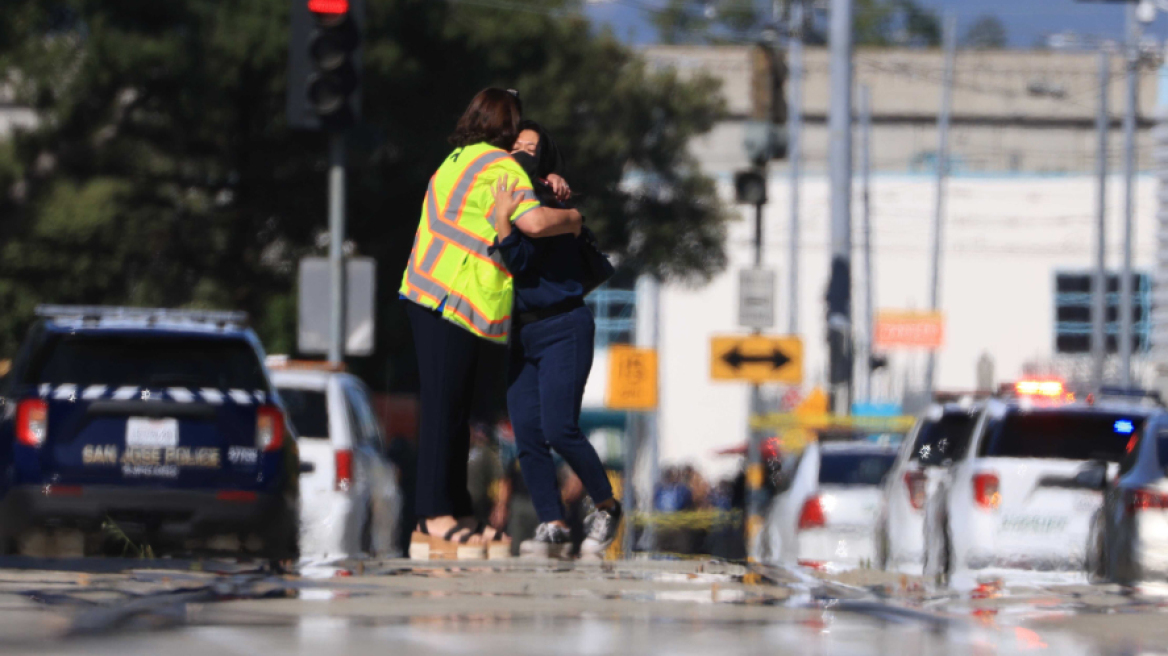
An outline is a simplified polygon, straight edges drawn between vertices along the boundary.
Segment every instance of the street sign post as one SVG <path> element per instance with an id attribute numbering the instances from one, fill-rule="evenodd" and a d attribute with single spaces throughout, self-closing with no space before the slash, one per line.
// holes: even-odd
<path id="1" fill-rule="evenodd" d="M 939 312 L 880 311 L 876 318 L 874 336 L 875 345 L 879 348 L 920 348 L 934 350 L 941 348 L 944 341 L 944 314 Z"/>
<path id="2" fill-rule="evenodd" d="M 768 329 L 774 326 L 774 311 L 775 301 L 774 290 L 775 272 L 769 269 L 757 268 L 740 270 L 739 299 L 739 325 L 743 327 L 758 330 Z"/>
<path id="3" fill-rule="evenodd" d="M 751 382 L 756 384 L 771 382 L 797 384 L 802 383 L 803 363 L 803 347 L 801 339 L 797 337 L 754 335 L 734 335 L 730 336 L 713 336 L 711 343 L 711 358 L 710 371 L 712 380 L 730 380 Z"/>
<path id="4" fill-rule="evenodd" d="M 606 404 L 608 408 L 616 410 L 644 411 L 656 409 L 658 403 L 657 364 L 657 353 L 655 349 L 642 349 L 621 345 L 614 345 L 609 347 L 609 377 Z"/>

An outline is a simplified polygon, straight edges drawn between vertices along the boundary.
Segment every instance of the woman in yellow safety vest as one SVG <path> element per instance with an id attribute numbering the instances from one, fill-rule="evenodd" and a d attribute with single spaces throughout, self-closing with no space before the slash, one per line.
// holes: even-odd
<path id="1" fill-rule="evenodd" d="M 469 417 L 478 366 L 485 347 L 507 343 L 511 326 L 512 280 L 497 251 L 491 248 L 497 235 L 490 217 L 495 206 L 491 186 L 503 176 L 517 180 L 522 197 L 511 216 L 515 228 L 532 238 L 579 233 L 582 218 L 577 210 L 542 207 L 536 199 L 526 173 L 509 155 L 519 131 L 521 113 L 517 97 L 505 89 L 489 88 L 477 93 L 460 119 L 450 141 L 455 148 L 432 177 L 427 190 L 417 234 L 400 290 L 413 331 L 418 358 L 420 382 L 420 417 L 416 499 L 417 529 L 411 537 L 411 558 L 482 558 L 490 545 L 492 557 L 510 551 L 506 536 L 497 528 L 488 529 L 476 523 L 466 478 L 469 447 Z"/>

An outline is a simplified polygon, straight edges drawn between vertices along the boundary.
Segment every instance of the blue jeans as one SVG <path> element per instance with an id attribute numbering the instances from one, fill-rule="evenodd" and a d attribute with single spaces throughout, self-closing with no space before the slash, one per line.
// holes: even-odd
<path id="1" fill-rule="evenodd" d="M 510 344 L 507 401 L 517 443 L 521 470 L 541 522 L 563 521 L 564 513 L 551 449 L 555 450 L 576 473 L 594 503 L 600 504 L 614 497 L 603 463 L 578 426 L 584 389 L 593 361 L 595 325 L 591 312 L 584 306 L 568 312 L 514 328 Z"/>

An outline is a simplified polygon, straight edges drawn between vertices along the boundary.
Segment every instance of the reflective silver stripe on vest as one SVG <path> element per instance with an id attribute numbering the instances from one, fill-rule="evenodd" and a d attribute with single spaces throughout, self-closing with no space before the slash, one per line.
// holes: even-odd
<path id="1" fill-rule="evenodd" d="M 431 240 L 425 254 L 420 263 L 421 270 L 427 273 L 432 272 L 443 249 L 443 242 L 436 237 Z"/>
<path id="2" fill-rule="evenodd" d="M 447 290 L 435 282 L 426 277 L 421 274 L 411 265 L 407 270 L 406 275 L 406 281 L 408 286 L 430 296 L 439 301 L 447 296 Z M 413 300 L 420 301 L 420 299 L 414 299 Z"/>
<path id="3" fill-rule="evenodd" d="M 508 335 L 510 324 L 510 316 L 502 321 L 493 324 L 480 314 L 462 296 L 452 295 L 448 297 L 446 307 L 470 322 L 477 330 L 489 337 L 504 338 Z"/>

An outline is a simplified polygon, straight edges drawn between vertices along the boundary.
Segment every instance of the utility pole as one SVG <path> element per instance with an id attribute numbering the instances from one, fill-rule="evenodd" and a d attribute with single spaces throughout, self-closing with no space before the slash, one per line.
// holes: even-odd
<path id="1" fill-rule="evenodd" d="M 803 0 L 792 0 L 789 17 L 790 35 L 788 47 L 787 113 L 790 202 L 788 265 L 788 335 L 799 335 L 799 288 L 800 203 L 802 140 L 802 120 L 804 67 L 803 46 L 804 11 Z"/>
<path id="2" fill-rule="evenodd" d="M 866 85 L 861 85 L 858 90 L 858 97 L 861 132 L 860 150 L 862 197 L 862 220 L 864 268 L 864 324 L 865 328 L 864 339 L 859 362 L 861 372 L 859 378 L 863 387 L 862 394 L 857 395 L 866 402 L 872 401 L 871 381 L 871 361 L 874 335 L 873 322 L 873 280 L 871 214 L 871 187 L 870 183 L 871 171 L 871 109 L 870 88 Z"/>
<path id="3" fill-rule="evenodd" d="M 334 131 L 329 137 L 330 164 L 329 169 L 329 262 L 331 290 L 330 309 L 330 334 L 328 358 L 331 363 L 343 363 L 345 342 L 345 266 L 343 248 L 345 236 L 345 201 L 346 154 L 344 133 Z"/>
<path id="4" fill-rule="evenodd" d="M 831 0 L 829 41 L 830 55 L 829 161 L 831 194 L 830 204 L 831 224 L 831 276 L 828 287 L 827 301 L 828 336 L 830 360 L 829 380 L 832 386 L 832 408 L 836 414 L 846 414 L 850 411 L 853 376 L 852 363 L 851 278 L 852 109 L 853 53 L 853 0 Z"/>
<path id="5" fill-rule="evenodd" d="M 949 130 L 957 41 L 957 17 L 951 14 L 945 17 L 944 30 L 944 41 L 945 57 L 941 105 L 938 118 L 938 144 L 936 170 L 936 191 L 932 248 L 931 281 L 929 301 L 931 310 L 936 313 L 940 308 L 940 278 L 947 179 L 949 163 Z M 929 351 L 925 379 L 926 391 L 931 400 L 935 385 L 936 351 Z"/>
<path id="6" fill-rule="evenodd" d="M 1096 392 L 1102 387 L 1107 349 L 1106 337 L 1107 281 L 1105 246 L 1106 242 L 1106 192 L 1108 168 L 1108 133 L 1110 129 L 1110 120 L 1108 112 L 1108 96 L 1110 84 L 1110 54 L 1104 46 L 1099 52 L 1099 103 L 1096 124 L 1098 143 L 1097 166 L 1097 213 L 1095 242 L 1095 274 L 1093 279 L 1091 352 L 1092 356 L 1091 389 Z"/>
<path id="7" fill-rule="evenodd" d="M 1126 388 L 1132 386 L 1131 365 L 1132 351 L 1133 303 L 1132 269 L 1133 249 L 1134 181 L 1136 170 L 1136 117 L 1138 109 L 1138 77 L 1140 58 L 1141 23 L 1137 17 L 1137 8 L 1135 3 L 1127 6 L 1126 72 L 1127 88 L 1125 113 L 1123 122 L 1124 136 L 1124 228 L 1123 259 L 1119 289 L 1120 295 L 1120 331 L 1119 340 L 1121 384 Z"/>

